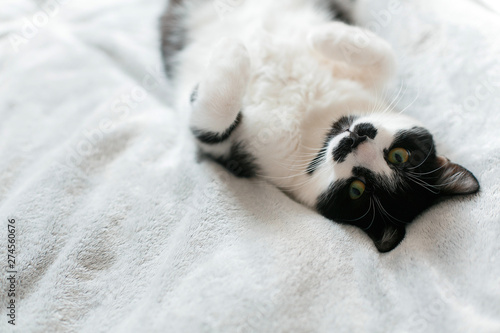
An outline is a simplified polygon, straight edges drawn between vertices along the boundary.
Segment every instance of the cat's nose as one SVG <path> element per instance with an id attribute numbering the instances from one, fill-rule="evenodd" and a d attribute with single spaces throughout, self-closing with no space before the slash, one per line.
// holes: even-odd
<path id="1" fill-rule="evenodd" d="M 352 141 L 351 147 L 354 148 L 355 148 L 361 143 L 367 139 L 367 137 L 368 136 L 364 135 L 361 136 L 354 132 L 350 132 L 349 137 Z"/>

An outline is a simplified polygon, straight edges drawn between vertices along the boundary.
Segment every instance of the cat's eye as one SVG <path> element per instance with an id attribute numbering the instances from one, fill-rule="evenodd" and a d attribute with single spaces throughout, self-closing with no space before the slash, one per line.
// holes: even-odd
<path id="1" fill-rule="evenodd" d="M 409 158 L 409 153 L 406 149 L 402 148 L 394 148 L 389 152 L 388 157 L 389 162 L 393 164 L 401 164 L 407 162 Z"/>
<path id="2" fill-rule="evenodd" d="M 365 190 L 365 185 L 362 181 L 358 180 L 354 180 L 350 185 L 349 190 L 349 195 L 351 199 L 355 200 L 361 197 L 363 194 Z"/>

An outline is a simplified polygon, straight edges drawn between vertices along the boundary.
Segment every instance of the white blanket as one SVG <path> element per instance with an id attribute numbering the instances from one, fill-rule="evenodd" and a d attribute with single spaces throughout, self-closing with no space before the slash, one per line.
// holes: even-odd
<path id="1" fill-rule="evenodd" d="M 440 152 L 471 170 L 483 185 L 478 195 L 451 199 L 428 210 L 408 228 L 406 238 L 392 253 L 379 254 L 368 237 L 359 229 L 334 223 L 298 204 L 267 183 L 235 178 L 210 161 L 196 162 L 194 146 L 180 116 L 167 105 L 168 86 L 162 70 L 159 48 L 158 18 L 165 6 L 164 0 L 55 0 L 45 1 L 7 0 L 0 5 L 0 266 L 7 265 L 7 219 L 16 220 L 16 324 L 17 332 L 500 332 L 500 15 L 473 0 L 370 1 L 359 19 L 395 45 L 400 65 L 400 80 L 393 88 L 398 108 L 422 120 L 435 135 Z M 7 323 L 8 282 L 3 273 L 0 284 L 0 332 L 12 332 L 14 327 Z"/>

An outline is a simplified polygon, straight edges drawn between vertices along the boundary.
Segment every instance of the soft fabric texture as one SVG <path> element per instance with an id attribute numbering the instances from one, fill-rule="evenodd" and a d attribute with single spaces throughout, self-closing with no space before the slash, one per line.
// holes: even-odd
<path id="1" fill-rule="evenodd" d="M 2 4 L 0 30 L 0 210 L 2 219 L 0 257 L 7 258 L 7 218 L 16 218 L 18 286 L 16 327 L 18 332 L 138 332 L 327 332 L 500 332 L 500 141 L 498 137 L 500 122 L 500 25 L 497 14 L 470 0 L 417 2 L 369 1 L 357 18 L 393 44 L 398 56 L 400 81 L 392 89 L 402 93 L 397 106 L 424 122 L 434 135 L 440 152 L 474 172 L 482 186 L 480 194 L 446 201 L 426 212 L 408 228 L 405 240 L 389 254 L 379 254 L 362 230 L 334 223 L 305 208 L 266 183 L 235 178 L 211 161 L 198 161 L 188 129 L 168 103 L 168 87 L 160 61 L 158 19 L 166 3 L 159 0 L 59 1 L 40 2 L 15 0 Z M 14 331 L 6 320 L 6 279 L 0 279 L 0 332 Z M 41 8 L 50 13 L 45 23 Z"/>

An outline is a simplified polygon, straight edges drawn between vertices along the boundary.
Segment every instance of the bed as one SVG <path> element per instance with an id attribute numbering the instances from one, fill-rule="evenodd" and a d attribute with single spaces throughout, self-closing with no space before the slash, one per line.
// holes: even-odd
<path id="1" fill-rule="evenodd" d="M 474 172 L 482 187 L 477 195 L 446 200 L 423 214 L 408 228 L 406 238 L 394 251 L 381 255 L 361 230 L 332 222 L 296 203 L 266 182 L 235 178 L 215 163 L 197 159 L 195 146 L 179 113 L 170 107 L 169 88 L 160 56 L 158 20 L 166 4 L 163 0 L 50 1 L 6 0 L 0 12 L 0 227 L 2 267 L 7 265 L 9 221 L 15 220 L 15 297 L 8 296 L 9 281 L 2 277 L 0 284 L 0 332 L 46 332 L 500 332 L 500 13 L 487 2 L 467 0 L 367 1 L 355 18 L 393 44 L 399 61 L 398 79 L 388 93 L 401 110 L 421 120 L 435 135 L 439 152 Z M 5 305 L 15 299 L 15 327 L 8 323 L 10 311 Z"/>

